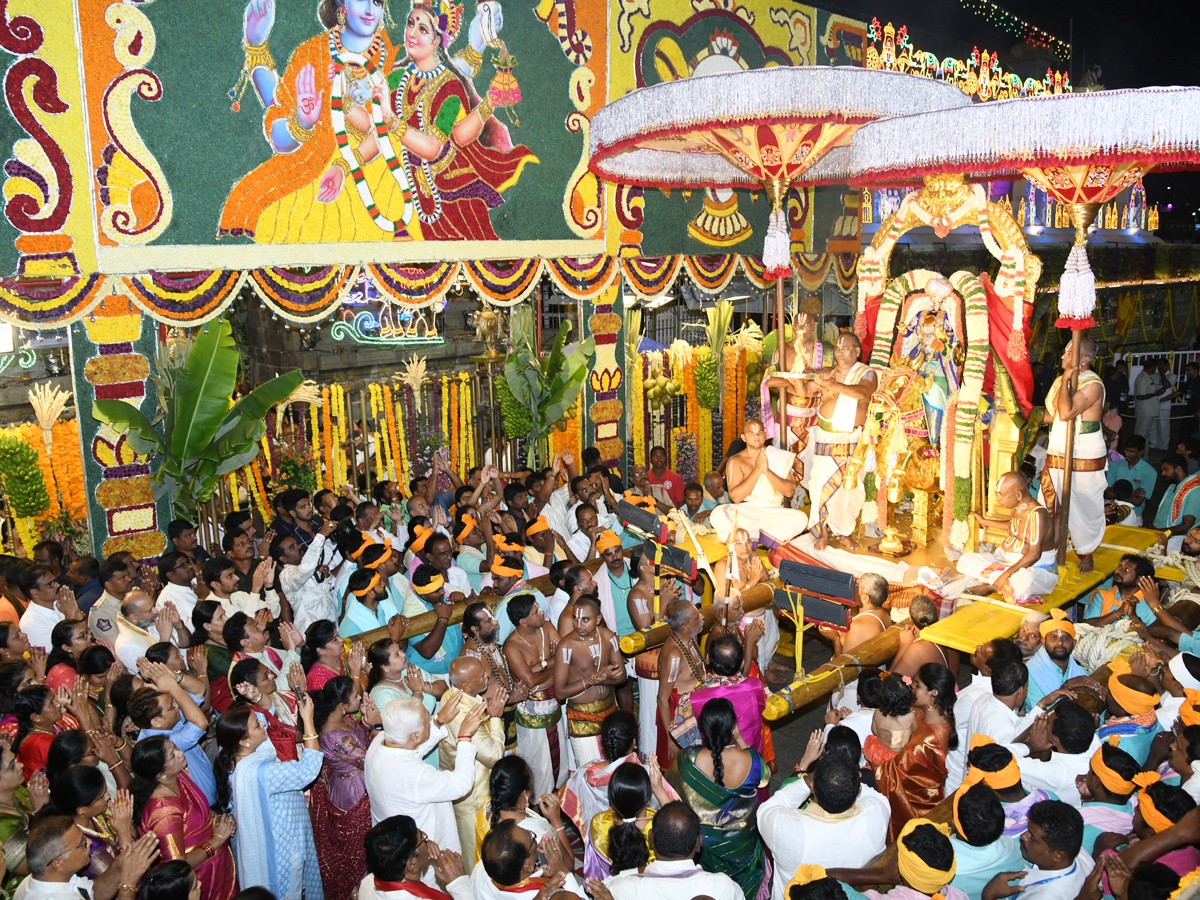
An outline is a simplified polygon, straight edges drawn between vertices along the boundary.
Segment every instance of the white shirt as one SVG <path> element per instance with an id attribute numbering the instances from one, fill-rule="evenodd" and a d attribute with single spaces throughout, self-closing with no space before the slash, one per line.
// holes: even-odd
<path id="1" fill-rule="evenodd" d="M 860 745 L 865 744 L 868 735 L 872 734 L 872 726 L 874 709 L 864 707 L 856 709 L 837 724 L 851 729 L 859 737 Z M 831 730 L 836 726 L 827 724 L 824 729 L 824 734 L 827 738 Z M 860 765 L 866 760 L 860 755 Z"/>
<path id="2" fill-rule="evenodd" d="M 961 784 L 966 772 L 971 732 L 969 725 L 969 717 L 974 706 L 981 696 L 992 694 L 991 677 L 980 674 L 975 674 L 970 684 L 957 693 L 955 705 L 955 716 L 957 727 L 958 747 L 947 755 L 947 770 L 946 795 L 950 796 Z"/>
<path id="3" fill-rule="evenodd" d="M 998 744 L 1006 744 L 1016 739 L 1032 722 L 1043 710 L 1036 707 L 1027 717 L 1023 717 L 1008 707 L 993 694 L 989 693 L 980 697 L 973 703 L 968 717 L 967 738 L 968 747 L 971 736 L 977 734 L 986 735 Z M 958 716 L 957 703 L 955 712 Z"/>
<path id="4" fill-rule="evenodd" d="M 1024 900 L 1031 898 L 1038 900 L 1074 900 L 1095 865 L 1092 857 L 1084 850 L 1080 850 L 1079 854 L 1067 870 L 1042 870 L 1036 866 L 1030 866 L 1025 877 L 1020 882 L 1023 889 L 1019 896 Z"/>
<path id="5" fill-rule="evenodd" d="M 192 623 L 192 614 L 197 601 L 197 595 L 191 586 L 181 585 L 168 582 L 162 588 L 155 602 L 155 609 L 162 609 L 167 601 L 173 602 L 185 627 L 190 630 Z"/>
<path id="6" fill-rule="evenodd" d="M 375 879 L 373 875 L 368 873 L 361 881 L 357 893 L 358 900 L 408 900 L 408 898 L 419 898 L 423 896 L 402 889 L 394 891 L 380 891 L 375 886 Z M 463 875 L 448 884 L 444 890 L 454 900 L 473 900 L 474 896 L 470 879 L 467 875 Z"/>
<path id="7" fill-rule="evenodd" d="M 863 786 L 852 809 L 837 815 L 827 813 L 814 802 L 805 811 L 798 808 L 810 798 L 811 790 L 802 778 L 776 793 L 758 808 L 757 817 L 760 835 L 775 859 L 771 894 L 772 900 L 785 900 L 786 885 L 801 863 L 813 863 L 829 868 L 861 868 L 886 848 L 886 836 L 891 814 L 890 802 L 871 787 Z"/>
<path id="8" fill-rule="evenodd" d="M 1018 760 L 1023 782 L 1026 788 L 1038 787 L 1054 793 L 1060 800 L 1078 808 L 1082 801 L 1074 780 L 1089 770 L 1091 758 L 1100 745 L 1100 739 L 1094 735 L 1090 746 L 1083 754 L 1071 754 L 1054 751 L 1046 761 L 1029 758 L 1029 748 L 1024 744 L 1010 744 L 1006 745 Z"/>
<path id="9" fill-rule="evenodd" d="M 424 762 L 423 758 L 447 735 L 446 728 L 432 724 L 428 740 L 417 749 L 403 749 L 386 746 L 383 734 L 378 735 L 368 749 L 365 761 L 365 783 L 370 802 L 373 824 L 396 814 L 408 814 L 428 838 L 442 848 L 461 853 L 461 845 L 452 803 L 470 792 L 474 784 L 475 745 L 470 741 L 460 741 L 453 771 L 442 771 Z"/>
<path id="10" fill-rule="evenodd" d="M 21 900 L 25 898 L 43 900 L 79 900 L 93 897 L 93 881 L 74 874 L 68 882 L 58 883 L 38 880 L 29 875 L 20 882 L 13 893 L 13 900 Z"/>
<path id="11" fill-rule="evenodd" d="M 134 675 L 138 675 L 137 660 L 145 656 L 146 650 L 153 644 L 158 642 L 158 637 L 156 633 L 152 633 L 133 624 L 122 617 L 117 618 L 117 635 L 113 643 L 113 653 L 129 673 Z"/>
<path id="12" fill-rule="evenodd" d="M 334 578 L 328 575 L 323 582 L 318 582 L 315 576 L 316 568 L 322 564 L 326 539 L 319 532 L 312 540 L 299 565 L 284 565 L 278 575 L 279 584 L 292 607 L 295 627 L 304 635 L 309 625 L 318 620 L 339 621 L 338 604 L 333 592 Z"/>
<path id="13" fill-rule="evenodd" d="M 591 548 L 591 539 L 584 532 L 575 532 L 567 541 L 567 545 L 577 560 L 581 562 L 586 559 Z"/>
<path id="14" fill-rule="evenodd" d="M 1179 716 L 1179 712 L 1186 698 L 1182 697 L 1176 697 L 1164 691 L 1161 695 L 1160 705 L 1156 711 L 1156 717 L 1161 728 L 1167 732 L 1171 731 Z"/>
<path id="15" fill-rule="evenodd" d="M 504 888 L 498 887 L 487 874 L 482 862 L 475 865 L 470 879 L 474 897 L 478 900 L 513 900 L 513 898 L 534 898 L 540 890 L 540 882 L 532 884 L 525 889 L 518 889 L 514 887 Z M 568 873 L 560 890 L 582 898 L 586 898 L 584 887 L 573 873 Z M 543 875 L 542 869 L 534 873 L 535 878 Z M 358 900 L 363 900 L 362 894 Z"/>
<path id="16" fill-rule="evenodd" d="M 280 614 L 280 604 L 277 592 L 273 589 L 267 589 L 264 593 L 243 591 L 237 590 L 232 592 L 229 598 L 220 598 L 213 594 L 210 598 L 218 601 L 229 617 L 238 612 L 243 612 L 249 617 L 253 617 L 261 608 L 269 610 L 273 618 L 278 618 Z M 187 620 L 189 627 L 191 622 Z"/>
<path id="17" fill-rule="evenodd" d="M 699 896 L 707 896 L 717 900 L 744 900 L 744 894 L 733 879 L 723 873 L 712 873 L 704 871 L 692 859 L 680 860 L 655 860 L 647 865 L 644 873 L 624 872 L 604 880 L 615 900 L 691 900 Z"/>
<path id="18" fill-rule="evenodd" d="M 547 519 L 550 528 L 565 539 L 569 538 L 573 531 L 568 514 L 568 509 L 571 503 L 571 497 L 568 485 L 563 485 L 554 490 L 542 510 Z"/>
<path id="19" fill-rule="evenodd" d="M 32 646 L 44 648 L 48 653 L 52 648 L 51 635 L 54 626 L 66 618 L 56 607 L 43 607 L 31 601 L 19 620 L 19 628 L 26 636 Z"/>

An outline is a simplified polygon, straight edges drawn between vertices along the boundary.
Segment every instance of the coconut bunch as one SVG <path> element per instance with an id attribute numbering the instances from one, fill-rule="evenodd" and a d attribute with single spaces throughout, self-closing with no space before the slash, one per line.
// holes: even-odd
<path id="1" fill-rule="evenodd" d="M 670 362 L 670 351 L 653 351 L 646 354 L 647 366 L 648 370 L 644 382 L 645 393 L 653 408 L 659 408 L 668 402 L 680 392 L 682 385 L 667 373 Z"/>

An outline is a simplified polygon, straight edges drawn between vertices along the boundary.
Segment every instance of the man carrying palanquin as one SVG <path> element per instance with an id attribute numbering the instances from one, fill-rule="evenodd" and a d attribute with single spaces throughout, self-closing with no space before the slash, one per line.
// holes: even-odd
<path id="1" fill-rule="evenodd" d="M 991 553 L 968 552 L 963 554 L 955 564 L 960 573 L 987 582 L 1010 601 L 1023 601 L 1032 596 L 1043 596 L 1053 590 L 1058 580 L 1054 538 L 1049 512 L 1030 492 L 1024 478 L 1018 472 L 1008 472 L 1000 477 L 995 491 L 1000 505 L 1012 511 L 1009 521 L 989 519 L 979 514 L 972 514 L 977 523 L 1007 528 L 1008 534 L 1002 543 Z"/>
<path id="2" fill-rule="evenodd" d="M 728 491 L 731 502 L 717 506 L 710 514 L 710 522 L 719 539 L 728 544 L 736 519 L 737 526 L 756 538 L 763 530 L 778 542 L 786 542 L 804 532 L 809 519 L 804 512 L 782 506 L 793 494 L 796 482 L 793 466 L 796 460 L 796 454 L 766 446 L 766 435 L 762 422 L 757 419 L 747 419 L 742 435 L 747 448 L 729 458 L 727 473 Z"/>
<path id="3" fill-rule="evenodd" d="M 1082 338 L 1078 345 L 1078 359 L 1074 357 L 1074 347 L 1069 343 L 1062 356 L 1063 373 L 1055 380 L 1047 394 L 1046 419 L 1051 425 L 1048 453 L 1042 479 L 1042 490 L 1049 509 L 1057 522 L 1064 470 L 1067 427 L 1075 427 L 1068 530 L 1078 556 L 1080 571 L 1086 573 L 1093 570 L 1092 554 L 1101 543 L 1105 527 L 1104 494 L 1107 483 L 1105 475 L 1107 451 L 1100 423 L 1104 399 L 1104 389 L 1102 379 L 1089 368 L 1096 351 L 1096 344 L 1090 338 Z M 1078 372 L 1077 386 L 1072 391 L 1069 384 L 1072 372 Z"/>
<path id="4" fill-rule="evenodd" d="M 813 459 L 807 487 L 811 502 L 810 511 L 817 537 L 817 549 L 824 549 L 830 530 L 839 535 L 848 535 L 854 530 L 858 516 L 865 502 L 865 489 L 860 479 L 852 489 L 843 483 L 846 467 L 861 438 L 870 399 L 878 386 L 874 370 L 861 362 L 862 345 L 855 335 L 847 333 L 839 336 L 835 352 L 835 365 L 817 374 L 815 382 L 822 393 L 817 425 L 812 433 Z"/>

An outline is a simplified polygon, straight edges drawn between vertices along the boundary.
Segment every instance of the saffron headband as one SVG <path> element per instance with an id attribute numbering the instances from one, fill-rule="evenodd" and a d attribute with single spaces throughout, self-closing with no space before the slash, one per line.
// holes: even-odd
<path id="1" fill-rule="evenodd" d="M 1144 821 L 1156 834 L 1162 832 L 1171 827 L 1174 823 L 1156 807 L 1152 798 L 1147 789 L 1152 784 L 1159 781 L 1161 776 L 1156 772 L 1141 772 L 1135 776 L 1134 781 L 1141 789 L 1138 793 L 1138 808 Z"/>
<path id="2" fill-rule="evenodd" d="M 1114 660 L 1110 665 L 1111 674 L 1108 679 L 1107 686 L 1110 695 L 1125 712 L 1131 716 L 1143 715 L 1152 711 L 1158 706 L 1161 698 L 1158 693 L 1148 694 L 1126 685 L 1119 680 L 1121 676 L 1130 672 L 1129 664 L 1123 660 Z"/>
<path id="3" fill-rule="evenodd" d="M 382 564 L 392 557 L 393 552 L 390 545 L 385 545 L 384 551 L 377 559 L 372 562 L 365 564 L 365 568 L 373 570 L 377 569 Z"/>
<path id="4" fill-rule="evenodd" d="M 1134 782 L 1126 779 L 1103 762 L 1103 745 L 1094 754 L 1090 762 L 1091 769 L 1106 789 L 1114 794 L 1123 795 L 1128 795 L 1134 792 L 1136 786 Z M 1116 746 L 1118 742 L 1117 736 L 1113 735 L 1109 740 L 1109 745 Z"/>
<path id="5" fill-rule="evenodd" d="M 371 579 L 363 589 L 351 591 L 356 597 L 361 598 L 366 596 L 378 587 L 381 581 L 381 577 L 377 572 L 372 574 Z"/>
<path id="6" fill-rule="evenodd" d="M 614 547 L 619 548 L 621 545 L 621 540 L 612 530 L 606 529 L 599 534 L 596 544 L 597 551 L 601 554 Z"/>
<path id="7" fill-rule="evenodd" d="M 476 518 L 468 514 L 464 514 L 462 517 L 463 526 L 456 536 L 456 541 L 460 543 L 466 539 L 474 530 L 478 524 Z"/>
<path id="8" fill-rule="evenodd" d="M 1075 638 L 1075 626 L 1061 609 L 1055 609 L 1050 611 L 1050 618 L 1040 624 L 1039 629 L 1041 636 L 1044 638 L 1055 631 L 1062 631 L 1070 635 Z"/>
<path id="9" fill-rule="evenodd" d="M 504 557 L 498 556 L 493 561 L 490 570 L 492 574 L 505 577 L 518 577 L 523 575 L 523 569 L 514 568 L 505 564 L 506 561 Z"/>
<path id="10" fill-rule="evenodd" d="M 445 583 L 444 577 L 439 574 L 433 577 L 427 585 L 417 585 L 414 581 L 412 584 L 413 590 L 422 596 L 431 596 L 443 588 Z"/>
<path id="11" fill-rule="evenodd" d="M 418 525 L 414 529 L 415 539 L 411 542 L 410 547 L 413 552 L 419 552 L 423 550 L 429 538 L 434 534 L 434 530 L 426 526 Z"/>
<path id="12" fill-rule="evenodd" d="M 906 846 L 904 839 L 921 825 L 930 825 L 948 837 L 948 827 L 944 824 L 939 825 L 925 818 L 910 819 L 902 830 L 896 843 L 898 868 L 904 882 L 915 890 L 930 896 L 932 900 L 945 899 L 940 891 L 946 884 L 953 880 L 957 865 L 953 861 L 948 869 L 939 869 L 932 867 Z"/>
<path id="13" fill-rule="evenodd" d="M 527 525 L 525 533 L 528 538 L 549 529 L 548 521 L 544 515 L 539 515 L 535 520 Z"/>

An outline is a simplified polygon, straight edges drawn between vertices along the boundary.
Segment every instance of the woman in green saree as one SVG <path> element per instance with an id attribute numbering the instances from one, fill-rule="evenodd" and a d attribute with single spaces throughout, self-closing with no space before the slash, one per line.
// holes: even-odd
<path id="1" fill-rule="evenodd" d="M 33 813 L 28 792 L 23 784 L 23 770 L 7 743 L 0 743 L 0 850 L 3 854 L 6 868 L 1 885 L 7 896 L 11 896 L 16 887 L 29 872 L 25 859 L 26 842 L 30 819 Z M 48 792 L 43 775 L 34 776 L 39 779 L 42 797 Z"/>
<path id="2" fill-rule="evenodd" d="M 723 697 L 704 704 L 698 723 L 703 741 L 702 747 L 681 752 L 678 762 L 683 798 L 700 817 L 703 843 L 698 862 L 707 871 L 725 873 L 738 882 L 747 900 L 766 900 L 770 893 L 769 865 L 756 827 L 756 811 L 759 803 L 758 790 L 769 782 L 770 774 L 759 753 L 748 747 L 739 732 L 733 705 Z"/>

